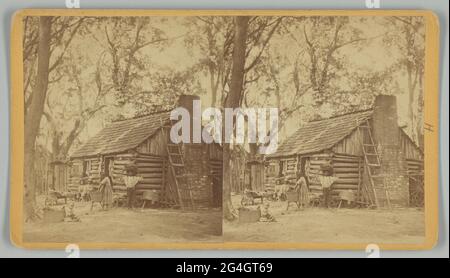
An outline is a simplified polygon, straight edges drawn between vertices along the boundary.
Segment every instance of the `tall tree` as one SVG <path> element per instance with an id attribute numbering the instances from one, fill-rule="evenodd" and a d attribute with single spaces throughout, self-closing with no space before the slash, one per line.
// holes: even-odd
<path id="1" fill-rule="evenodd" d="M 362 33 L 360 25 L 365 23 L 366 19 L 360 18 L 338 17 L 303 17 L 299 18 L 287 18 L 282 25 L 283 34 L 275 39 L 291 42 L 289 50 L 279 51 L 276 46 L 269 48 L 262 69 L 263 74 L 268 77 L 268 82 L 260 84 L 261 90 L 267 98 L 274 98 L 280 110 L 280 128 L 293 115 L 299 115 L 299 111 L 310 112 L 302 114 L 309 119 L 316 117 L 329 116 L 338 113 L 343 113 L 365 108 L 370 105 L 375 94 L 380 93 L 382 89 L 392 92 L 394 89 L 387 87 L 393 78 L 388 78 L 392 72 L 385 70 L 378 72 L 357 68 L 349 57 L 349 48 L 358 51 L 369 45 L 382 35 L 378 34 L 368 38 Z M 312 102 L 305 105 L 304 101 L 306 98 Z"/>
<path id="2" fill-rule="evenodd" d="M 188 18 L 186 24 L 190 30 L 189 34 L 185 38 L 185 43 L 194 55 L 194 49 L 200 51 L 201 56 L 196 65 L 196 70 L 203 72 L 209 76 L 209 90 L 211 93 L 211 106 L 216 107 L 219 101 L 222 97 L 230 75 L 232 50 L 234 27 L 233 18 L 229 17 L 202 17 Z"/>
<path id="3" fill-rule="evenodd" d="M 25 210 L 26 218 L 33 217 L 33 213 L 35 205 L 35 193 L 36 195 L 34 168 L 36 141 L 38 137 L 49 85 L 56 80 L 50 80 L 50 76 L 63 62 L 65 57 L 66 51 L 85 20 L 84 18 L 68 17 L 45 17 L 33 18 L 26 19 L 24 23 L 24 61 L 24 91 L 25 107 L 24 111 L 25 117 L 25 129 L 24 134 L 25 138 L 24 147 L 25 156 L 24 160 L 25 198 Z M 33 69 L 36 63 L 36 70 Z"/>
<path id="4" fill-rule="evenodd" d="M 104 67 L 104 71 L 109 73 L 110 78 L 104 81 L 112 85 L 114 89 L 118 103 L 121 105 L 134 101 L 134 96 L 142 91 L 142 80 L 148 72 L 150 62 L 148 57 L 146 57 L 142 50 L 147 47 L 153 47 L 155 50 L 165 45 L 168 41 L 168 39 L 163 31 L 151 24 L 153 19 L 142 17 L 113 17 L 100 22 L 99 28 L 103 29 L 104 39 L 97 39 L 104 46 L 109 59 L 105 60 Z"/>
<path id="5" fill-rule="evenodd" d="M 86 61 L 70 56 L 70 62 L 63 66 L 59 70 L 64 77 L 63 81 L 65 86 L 62 90 L 58 87 L 58 94 L 53 90 L 48 90 L 44 112 L 45 118 L 49 126 L 49 131 L 52 142 L 51 151 L 52 160 L 63 159 L 67 158 L 70 150 L 89 121 L 93 117 L 106 106 L 105 97 L 112 89 L 111 87 L 103 86 L 101 70 L 99 66 L 101 62 L 102 58 L 101 56 L 97 62 L 96 72 L 92 74 L 92 78 L 85 77 L 81 79 L 82 68 L 89 65 Z M 70 129 L 64 128 L 70 126 Z"/>
<path id="6" fill-rule="evenodd" d="M 232 64 L 230 84 L 230 90 L 225 103 L 225 108 L 236 108 L 240 107 L 240 102 L 242 98 L 243 90 L 245 68 L 247 44 L 246 45 L 249 21 L 250 17 L 237 16 L 239 17 L 235 17 L 235 31 L 232 55 Z M 223 197 L 223 211 L 225 219 L 232 220 L 235 218 L 233 211 L 233 206 L 231 200 L 231 175 L 230 171 L 231 163 L 231 149 L 229 144 L 224 144 L 223 151 L 224 158 L 223 159 L 224 166 L 223 173 L 224 178 Z"/>
<path id="7" fill-rule="evenodd" d="M 425 45 L 425 26 L 423 17 L 387 17 L 385 26 L 390 29 L 390 33 L 386 37 L 384 41 L 389 46 L 394 46 L 400 52 L 400 56 L 397 62 L 394 66 L 395 69 L 399 69 L 406 73 L 407 81 L 408 105 L 408 126 L 407 131 L 414 141 L 423 147 L 423 119 L 422 115 L 423 109 L 423 89 L 424 67 Z"/>
<path id="8" fill-rule="evenodd" d="M 312 17 L 304 21 L 302 32 L 303 41 L 306 47 L 305 56 L 306 60 L 301 60 L 297 62 L 300 64 L 305 64 L 307 68 L 308 83 L 308 87 L 311 91 L 315 101 L 316 107 L 319 107 L 335 96 L 338 91 L 342 90 L 346 72 L 345 63 L 345 56 L 340 51 L 342 48 L 350 46 L 357 48 L 362 42 L 368 39 L 363 37 L 361 31 L 352 24 L 349 17 Z"/>
<path id="9" fill-rule="evenodd" d="M 24 150 L 25 156 L 24 161 L 25 197 L 25 212 L 28 218 L 33 212 L 35 201 L 35 188 L 33 170 L 35 150 L 35 143 L 38 133 L 41 119 L 43 112 L 48 85 L 50 54 L 51 31 L 52 23 L 52 17 L 41 17 L 39 20 L 39 35 L 37 51 L 37 70 L 33 88 L 32 97 L 29 105 L 29 109 L 25 117 L 25 126 L 26 126 L 24 135 L 25 143 Z"/>

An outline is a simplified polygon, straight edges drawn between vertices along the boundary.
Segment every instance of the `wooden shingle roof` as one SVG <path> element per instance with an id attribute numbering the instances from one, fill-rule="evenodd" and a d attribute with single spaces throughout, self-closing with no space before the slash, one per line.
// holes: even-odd
<path id="1" fill-rule="evenodd" d="M 366 120 L 372 116 L 373 110 L 366 110 L 342 115 L 320 120 L 312 121 L 302 126 L 292 135 L 285 140 L 278 148 L 278 151 L 268 157 L 274 157 L 287 156 L 297 154 L 306 154 L 321 151 L 330 148 L 343 139 Z"/>
<path id="2" fill-rule="evenodd" d="M 71 156 L 71 158 L 76 158 L 100 155 L 110 154 L 123 152 L 136 147 L 156 132 L 161 126 L 161 118 L 164 123 L 169 122 L 170 112 L 161 112 L 145 116 L 114 122 L 110 124 L 103 129 L 96 135 L 88 140 L 85 144 L 74 152 Z"/>

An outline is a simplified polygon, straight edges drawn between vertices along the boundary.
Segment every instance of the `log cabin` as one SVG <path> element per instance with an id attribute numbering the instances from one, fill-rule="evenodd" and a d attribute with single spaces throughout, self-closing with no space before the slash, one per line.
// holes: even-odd
<path id="1" fill-rule="evenodd" d="M 77 191 L 79 186 L 88 182 L 95 187 L 99 184 L 101 172 L 111 177 L 113 182 L 113 192 L 118 193 L 123 193 L 127 190 L 123 180 L 126 165 L 133 164 L 137 167 L 138 176 L 144 177 L 136 186 L 136 196 L 141 196 L 146 192 L 156 193 L 160 204 L 188 209 L 199 208 L 220 207 L 222 203 L 222 150 L 219 144 L 171 144 L 169 133 L 173 123 L 170 119 L 170 111 L 163 111 L 139 117 L 112 122 L 90 139 L 82 146 L 73 152 L 70 159 L 72 163 L 69 180 L 69 191 Z M 179 104 L 192 112 L 192 100 L 198 99 L 198 96 L 184 95 L 179 98 Z"/>
<path id="2" fill-rule="evenodd" d="M 334 196 L 339 195 L 346 191 L 351 191 L 358 202 L 375 207 L 389 207 L 393 206 L 404 207 L 416 205 L 423 205 L 423 152 L 398 124 L 396 96 L 381 95 L 376 97 L 372 109 L 350 113 L 329 118 L 312 121 L 302 126 L 281 144 L 276 153 L 266 157 L 265 168 L 265 188 L 272 188 L 280 178 L 285 178 L 294 182 L 298 173 L 302 173 L 307 178 L 310 192 L 320 194 L 322 188 L 316 176 L 322 174 L 321 165 L 330 163 L 333 168 L 333 175 L 338 178 L 331 189 Z"/>

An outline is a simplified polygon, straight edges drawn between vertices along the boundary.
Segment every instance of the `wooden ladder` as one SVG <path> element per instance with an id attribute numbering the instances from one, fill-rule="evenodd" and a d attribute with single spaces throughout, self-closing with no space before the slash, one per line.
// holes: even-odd
<path id="1" fill-rule="evenodd" d="M 178 200 L 177 204 L 183 209 L 190 210 L 195 210 L 194 202 L 192 194 L 192 189 L 187 179 L 187 175 L 184 162 L 182 148 L 182 143 L 177 144 L 171 143 L 169 138 L 167 136 L 167 129 L 170 133 L 170 125 L 165 124 L 165 126 L 161 118 L 161 125 L 163 129 L 165 138 L 166 146 L 166 150 L 168 155 L 169 161 L 169 166 L 173 179 L 175 187 L 175 192 Z"/>
<path id="2" fill-rule="evenodd" d="M 370 200 L 377 208 L 386 207 L 391 208 L 390 196 L 386 185 L 385 176 L 382 174 L 378 174 L 381 170 L 381 162 L 377 147 L 374 141 L 369 120 L 366 120 L 365 123 L 359 126 L 358 129 L 364 132 L 361 134 L 366 134 L 367 136 L 363 136 L 362 143 L 362 148 L 364 156 L 365 165 L 365 169 L 367 173 L 371 187 L 372 197 L 368 191 Z M 364 141 L 364 137 L 367 138 L 368 142 Z"/>

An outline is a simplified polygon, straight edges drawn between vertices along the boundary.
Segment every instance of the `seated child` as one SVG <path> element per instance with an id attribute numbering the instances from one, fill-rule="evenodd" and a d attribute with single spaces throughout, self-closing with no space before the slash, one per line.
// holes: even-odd
<path id="1" fill-rule="evenodd" d="M 81 222 L 80 218 L 79 217 L 75 215 L 74 210 L 74 204 L 73 202 L 66 206 L 63 207 L 65 215 L 64 220 L 66 222 Z"/>
<path id="2" fill-rule="evenodd" d="M 276 222 L 276 220 L 274 216 L 269 212 L 269 208 L 270 204 L 266 202 L 264 205 L 262 210 L 261 211 L 261 221 L 266 222 Z"/>

